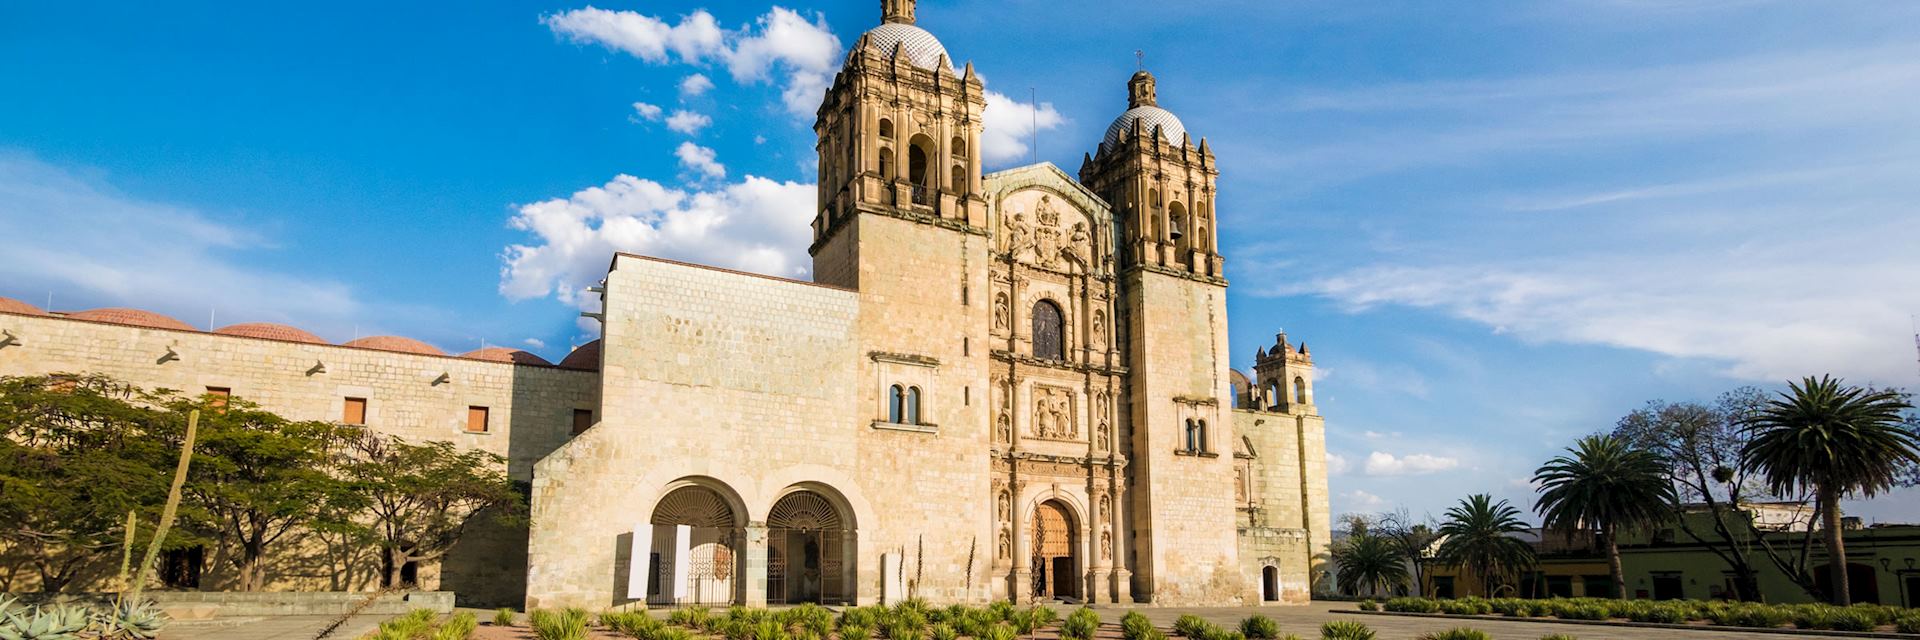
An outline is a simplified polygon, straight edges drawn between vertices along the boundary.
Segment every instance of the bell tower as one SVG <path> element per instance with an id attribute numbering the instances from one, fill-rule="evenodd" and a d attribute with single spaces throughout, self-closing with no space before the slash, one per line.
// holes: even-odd
<path id="1" fill-rule="evenodd" d="M 1128 110 L 1112 123 L 1096 152 L 1083 158 L 1080 181 L 1112 204 L 1125 223 L 1123 262 L 1167 269 L 1203 278 L 1224 278 L 1223 260 L 1218 251 L 1215 200 L 1218 170 L 1206 139 L 1191 140 L 1178 117 L 1158 105 L 1156 77 L 1142 69 L 1128 80 Z"/>
<path id="2" fill-rule="evenodd" d="M 1159 106 L 1156 77 L 1142 69 L 1127 81 L 1128 109 L 1111 123 L 1099 148 L 1082 162 L 1080 181 L 1112 205 L 1122 227 L 1115 245 L 1119 263 L 1120 310 L 1125 319 L 1129 406 L 1133 593 L 1155 603 L 1184 604 L 1246 600 L 1241 584 L 1207 578 L 1240 572 L 1235 529 L 1218 524 L 1236 521 L 1234 442 L 1223 263 L 1217 249 L 1213 211 L 1217 170 L 1205 140 L 1195 145 L 1178 117 Z"/>
<path id="3" fill-rule="evenodd" d="M 818 211 L 813 222 L 815 277 L 820 282 L 858 288 L 859 275 L 852 261 L 858 250 L 844 233 L 861 216 L 882 216 L 955 232 L 986 228 L 986 205 L 982 192 L 979 150 L 985 92 L 970 63 L 957 72 L 941 41 L 915 24 L 915 0 L 882 0 L 882 23 L 859 37 L 817 111 Z"/>

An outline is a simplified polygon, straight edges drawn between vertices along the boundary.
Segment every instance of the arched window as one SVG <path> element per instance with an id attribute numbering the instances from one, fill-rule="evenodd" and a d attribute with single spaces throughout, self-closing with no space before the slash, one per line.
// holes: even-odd
<path id="1" fill-rule="evenodd" d="M 959 136 L 956 136 L 951 139 L 950 145 L 951 155 L 963 157 L 967 155 L 967 145 L 965 139 Z"/>
<path id="2" fill-rule="evenodd" d="M 890 119 L 882 118 L 878 124 L 878 130 L 880 137 L 890 139 L 894 137 L 894 126 Z"/>
<path id="3" fill-rule="evenodd" d="M 1207 424 L 1205 420 L 1196 420 L 1195 423 L 1197 427 L 1197 445 L 1194 450 L 1197 453 L 1204 453 L 1209 450 L 1207 428 Z"/>
<path id="4" fill-rule="evenodd" d="M 949 187 L 952 191 L 959 192 L 965 192 L 967 189 L 967 179 L 965 167 L 962 165 L 954 165 L 951 170 L 951 181 Z"/>
<path id="5" fill-rule="evenodd" d="M 905 423 L 915 425 L 922 424 L 921 417 L 921 390 L 916 386 L 908 388 L 905 403 Z"/>
<path id="6" fill-rule="evenodd" d="M 1032 333 L 1033 355 L 1037 358 L 1055 360 L 1065 360 L 1063 333 L 1063 315 L 1059 307 L 1049 300 L 1042 300 L 1035 303 L 1032 313 Z"/>
<path id="7" fill-rule="evenodd" d="M 1197 453 L 1200 449 L 1200 431 L 1197 420 L 1189 419 L 1185 423 L 1185 451 L 1192 453 Z"/>
<path id="8" fill-rule="evenodd" d="M 891 385 L 889 392 L 888 409 L 888 422 L 897 424 L 902 422 L 903 415 L 904 391 L 902 385 Z"/>
<path id="9" fill-rule="evenodd" d="M 1268 386 L 1269 409 L 1278 409 L 1284 402 L 1283 390 L 1279 381 L 1273 381 Z"/>
<path id="10" fill-rule="evenodd" d="M 1298 403 L 1307 403 L 1307 388 L 1303 377 L 1296 377 L 1294 381 L 1294 401 Z"/>
<path id="11" fill-rule="evenodd" d="M 879 152 L 879 174 L 881 178 L 889 183 L 895 178 L 894 163 L 893 153 L 891 149 L 882 147 Z"/>
<path id="12" fill-rule="evenodd" d="M 1186 232 L 1186 212 L 1184 207 L 1181 203 L 1176 201 L 1169 204 L 1168 209 L 1169 239 L 1173 241 L 1179 251 L 1178 256 L 1184 263 L 1185 257 L 1185 251 L 1190 245 L 1189 239 Z"/>

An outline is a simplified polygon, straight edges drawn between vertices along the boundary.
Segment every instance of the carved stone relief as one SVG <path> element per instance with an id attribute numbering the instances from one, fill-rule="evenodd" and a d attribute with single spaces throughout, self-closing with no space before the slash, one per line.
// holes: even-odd
<path id="1" fill-rule="evenodd" d="M 1040 385 L 1035 385 L 1034 390 L 1034 400 L 1031 424 L 1033 437 L 1046 439 L 1067 440 L 1080 438 L 1076 417 L 1073 410 L 1073 393 L 1070 389 Z"/>

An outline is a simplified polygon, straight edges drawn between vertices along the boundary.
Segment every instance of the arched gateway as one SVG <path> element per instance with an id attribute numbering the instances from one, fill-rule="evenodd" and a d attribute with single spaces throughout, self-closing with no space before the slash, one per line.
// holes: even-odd
<path id="1" fill-rule="evenodd" d="M 813 603 L 851 603 L 854 599 L 853 593 L 856 540 L 851 516 L 825 495 L 811 490 L 801 489 L 787 494 L 777 501 L 767 517 L 767 599 L 770 604 Z"/>
<path id="2" fill-rule="evenodd" d="M 657 504 L 650 519 L 652 538 L 647 567 L 649 575 L 646 599 L 649 604 L 725 604 L 733 602 L 740 569 L 739 556 L 742 535 L 731 503 L 712 487 L 694 484 L 673 489 Z"/>
<path id="3" fill-rule="evenodd" d="M 1042 600 L 1080 597 L 1078 555 L 1079 542 L 1076 527 L 1067 507 L 1058 500 L 1049 500 L 1036 506 L 1032 522 L 1031 559 L 1033 582 L 1033 597 Z"/>

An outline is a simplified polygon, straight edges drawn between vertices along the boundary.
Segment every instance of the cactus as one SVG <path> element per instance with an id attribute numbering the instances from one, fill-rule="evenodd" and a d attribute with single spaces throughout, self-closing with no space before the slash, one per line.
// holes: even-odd
<path id="1" fill-rule="evenodd" d="M 21 612 L 8 613 L 4 622 L 0 624 L 0 640 L 82 640 L 82 634 L 92 623 L 92 613 L 84 607 L 68 606 L 44 606 L 35 608 L 31 616 Z"/>
<path id="2" fill-rule="evenodd" d="M 152 601 L 136 602 L 123 600 L 118 602 L 109 610 L 99 615 L 100 637 L 104 640 L 152 640 L 158 636 L 160 629 L 167 623 L 167 617 Z"/>
<path id="3" fill-rule="evenodd" d="M 153 538 L 150 542 L 130 590 L 130 595 L 123 594 L 123 598 L 139 602 L 145 584 L 175 518 L 192 457 L 200 414 L 199 410 L 192 410 L 189 415 L 180 455 L 167 500 Z"/>

